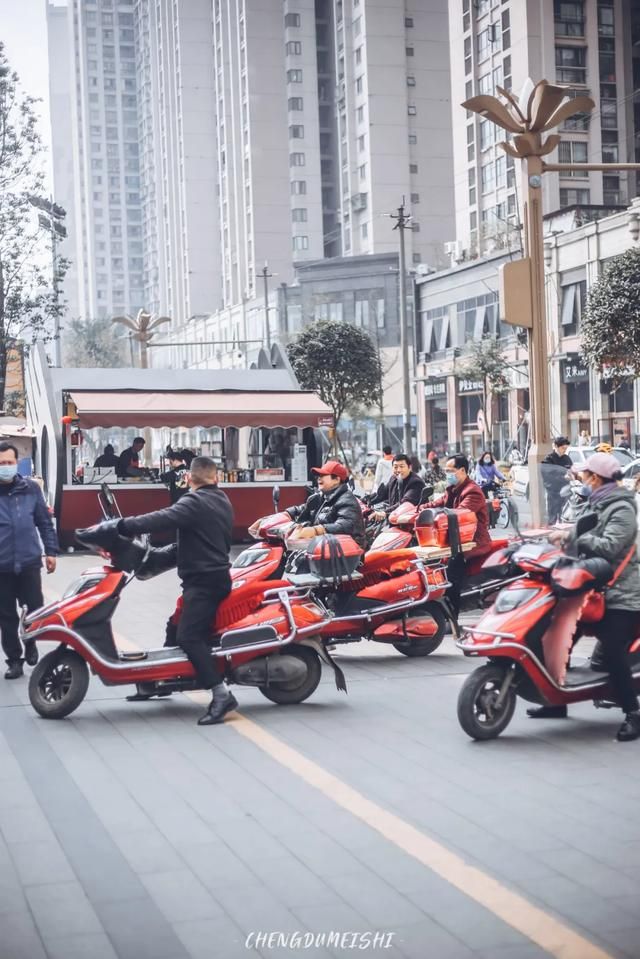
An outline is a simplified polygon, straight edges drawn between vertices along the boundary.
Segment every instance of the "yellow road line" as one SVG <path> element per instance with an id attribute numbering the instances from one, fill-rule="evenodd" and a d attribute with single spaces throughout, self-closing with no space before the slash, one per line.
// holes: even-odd
<path id="1" fill-rule="evenodd" d="M 371 800 L 242 714 L 233 713 L 233 729 L 250 741 L 282 766 L 321 792 L 331 800 L 439 876 L 449 884 L 488 910 L 508 925 L 557 959 L 614 959 L 611 955 L 562 922 L 510 889 L 481 869 L 468 863 L 464 859 L 404 820 Z M 202 690 L 184 694 L 198 705 L 208 705 L 211 697 Z M 114 634 L 118 647 L 132 651 L 141 647 L 121 634 Z"/>
<path id="2" fill-rule="evenodd" d="M 235 713 L 233 728 L 280 764 L 321 792 L 338 805 L 369 826 L 464 894 L 489 910 L 504 922 L 558 959 L 613 959 L 610 955 L 569 927 L 480 869 L 467 863 L 464 859 L 399 817 L 380 806 L 243 715 Z"/>

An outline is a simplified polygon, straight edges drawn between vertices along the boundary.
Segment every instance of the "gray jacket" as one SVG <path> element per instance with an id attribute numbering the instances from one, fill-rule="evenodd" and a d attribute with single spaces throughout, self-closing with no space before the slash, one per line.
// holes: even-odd
<path id="1" fill-rule="evenodd" d="M 590 511 L 596 513 L 598 520 L 597 526 L 591 531 L 580 536 L 577 543 L 580 553 L 586 556 L 599 556 L 609 561 L 616 570 L 631 548 L 636 546 L 638 527 L 635 494 L 612 483 L 612 488 L 609 493 L 590 507 Z M 633 555 L 613 585 L 604 592 L 607 608 L 640 611 L 640 574 L 636 548 Z"/>

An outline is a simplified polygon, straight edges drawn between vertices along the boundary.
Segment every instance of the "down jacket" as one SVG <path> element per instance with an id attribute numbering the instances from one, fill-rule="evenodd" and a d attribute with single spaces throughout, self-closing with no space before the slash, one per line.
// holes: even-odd
<path id="1" fill-rule="evenodd" d="M 59 551 L 56 533 L 40 487 L 33 480 L 17 475 L 10 485 L 9 489 L 0 493 L 0 572 L 18 573 L 27 568 L 42 565 L 43 552 L 48 556 L 56 556 Z"/>
<path id="2" fill-rule="evenodd" d="M 640 575 L 636 545 L 638 528 L 636 504 L 634 493 L 611 483 L 612 490 L 590 506 L 590 511 L 596 514 L 598 521 L 596 528 L 578 537 L 577 544 L 579 552 L 587 557 L 596 556 L 604 558 L 616 569 L 622 562 L 632 547 L 634 547 L 632 557 L 614 584 L 604 592 L 607 608 L 640 611 Z"/>
<path id="3" fill-rule="evenodd" d="M 304 505 L 287 509 L 292 519 L 298 523 L 323 526 L 327 533 L 349 535 L 356 541 L 361 548 L 366 549 L 366 542 L 363 517 L 359 502 L 357 498 L 346 483 L 342 483 L 327 496 L 323 495 L 312 494 Z"/>

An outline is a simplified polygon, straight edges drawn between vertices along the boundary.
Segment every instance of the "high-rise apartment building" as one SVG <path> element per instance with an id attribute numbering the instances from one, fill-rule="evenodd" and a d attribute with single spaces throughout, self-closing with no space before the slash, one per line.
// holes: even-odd
<path id="1" fill-rule="evenodd" d="M 214 86 L 211 0 L 191 0 L 179 4 L 171 0 L 134 0 L 137 64 L 141 192 L 142 201 L 144 256 L 144 302 L 150 311 L 167 314 L 179 324 L 190 316 L 207 312 L 221 305 L 219 234 L 217 208 L 217 154 L 215 128 L 216 104 Z"/>
<path id="2" fill-rule="evenodd" d="M 59 98 L 52 102 L 52 138 L 54 155 L 73 155 L 73 193 L 72 201 L 58 192 L 58 182 L 53 179 L 58 201 L 73 211 L 75 238 L 70 254 L 77 272 L 77 308 L 80 315 L 86 317 L 112 316 L 136 310 L 144 305 L 143 284 L 143 253 L 138 134 L 137 92 L 133 0 L 72 0 L 65 8 L 67 20 L 67 44 L 65 49 L 57 49 L 56 39 L 59 35 L 59 10 L 49 5 L 49 57 L 55 71 L 66 63 L 70 71 L 69 100 Z M 66 117 L 71 117 L 70 139 Z"/>
<path id="3" fill-rule="evenodd" d="M 482 254 L 506 247 L 519 248 L 519 173 L 513 161 L 496 143 L 500 133 L 491 122 L 466 112 L 458 105 L 474 94 L 494 94 L 497 85 L 518 94 L 527 78 L 565 85 L 570 95 L 589 94 L 597 104 L 590 116 L 574 116 L 561 127 L 562 141 L 554 158 L 563 163 L 635 161 L 632 67 L 632 48 L 629 42 L 632 9 L 638 4 L 632 0 L 449 0 L 456 218 L 457 256 Z M 546 174 L 544 180 L 544 205 L 547 212 L 573 206 L 623 207 L 635 194 L 635 178 L 626 172 Z"/>

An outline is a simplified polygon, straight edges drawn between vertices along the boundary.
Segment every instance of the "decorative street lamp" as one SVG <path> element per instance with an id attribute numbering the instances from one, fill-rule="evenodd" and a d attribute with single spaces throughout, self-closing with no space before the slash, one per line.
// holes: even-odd
<path id="1" fill-rule="evenodd" d="M 129 315 L 114 317 L 111 322 L 123 324 L 133 331 L 131 337 L 140 343 L 140 352 L 141 368 L 148 369 L 148 345 L 155 335 L 160 325 L 172 322 L 168 316 L 159 316 L 140 309 L 134 319 Z"/>
<path id="2" fill-rule="evenodd" d="M 577 113 L 590 113 L 596 105 L 591 98 L 583 95 L 570 98 L 570 89 L 551 84 L 545 80 L 535 83 L 528 78 L 518 99 L 502 87 L 495 87 L 501 99 L 487 95 L 476 96 L 462 103 L 462 107 L 490 120 L 509 134 L 509 139 L 498 144 L 511 157 L 521 160 L 523 181 L 525 258 L 505 265 L 501 281 L 503 292 L 501 307 L 502 318 L 513 325 L 529 327 L 529 348 L 532 443 L 529 454 L 532 515 L 534 524 L 540 523 L 544 515 L 540 463 L 550 448 L 549 386 L 548 375 L 548 337 L 544 293 L 544 253 L 542 195 L 542 174 L 547 171 L 570 173 L 577 171 L 628 169 L 640 169 L 640 164 L 577 164 L 547 163 L 543 159 L 557 147 L 561 139 L 559 133 L 545 134 Z"/>

